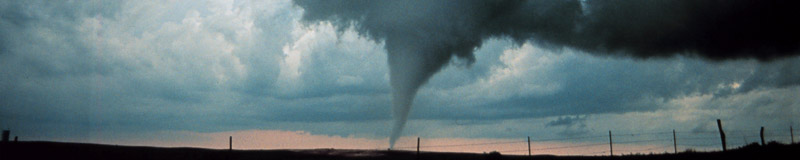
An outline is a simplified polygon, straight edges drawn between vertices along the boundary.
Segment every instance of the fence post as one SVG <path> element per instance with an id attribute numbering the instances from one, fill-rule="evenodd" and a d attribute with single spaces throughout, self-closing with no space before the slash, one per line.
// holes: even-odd
<path id="1" fill-rule="evenodd" d="M 416 153 L 417 159 L 419 159 L 420 149 L 420 137 L 418 137 L 417 140 L 417 148 Z"/>
<path id="2" fill-rule="evenodd" d="M 725 134 L 722 127 L 721 120 L 719 119 L 717 119 L 717 122 L 720 135 L 722 144 L 723 151 L 727 151 L 726 140 Z"/>
<path id="3" fill-rule="evenodd" d="M 766 146 L 766 144 L 764 138 L 764 127 L 762 126 L 760 130 L 760 134 L 761 144 L 762 146 Z"/>
<path id="4" fill-rule="evenodd" d="M 677 145 L 676 136 L 676 132 L 673 128 L 673 135 L 674 149 L 675 154 L 679 153 L 677 151 Z"/>
<path id="5" fill-rule="evenodd" d="M 614 157 L 613 156 L 613 145 L 612 134 L 610 130 L 609 131 L 609 142 L 610 152 L 610 156 Z"/>
<path id="6" fill-rule="evenodd" d="M 229 151 L 232 151 L 232 136 L 230 136 L 229 139 Z"/>
<path id="7" fill-rule="evenodd" d="M 528 136 L 527 139 L 528 146 L 528 150 L 529 158 L 531 156 L 531 152 L 530 141 L 530 136 Z"/>

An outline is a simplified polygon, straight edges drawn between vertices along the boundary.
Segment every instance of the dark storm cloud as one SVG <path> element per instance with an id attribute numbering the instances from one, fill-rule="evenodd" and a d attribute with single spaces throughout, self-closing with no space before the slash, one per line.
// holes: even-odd
<path id="1" fill-rule="evenodd" d="M 398 79 L 414 78 L 408 82 L 417 88 L 441 68 L 453 56 L 463 58 L 468 63 L 475 61 L 472 51 L 483 43 L 488 37 L 509 37 L 517 41 L 529 41 L 553 48 L 565 46 L 597 55 L 624 55 L 641 58 L 660 57 L 671 57 L 675 55 L 695 56 L 713 60 L 740 59 L 752 58 L 760 60 L 771 60 L 798 54 L 800 47 L 800 23 L 794 23 L 799 14 L 796 9 L 797 1 L 749 1 L 745 0 L 725 1 L 590 1 L 395 1 L 309 1 L 297 0 L 296 4 L 305 9 L 304 21 L 332 21 L 343 29 L 352 25 L 364 35 L 386 42 L 386 47 L 389 52 L 390 70 L 410 70 L 409 66 L 422 69 L 413 76 L 394 76 Z M 760 72 L 763 76 L 756 76 L 748 82 L 743 90 L 760 83 L 762 77 L 779 77 L 779 84 L 795 84 L 797 78 L 788 74 Z M 427 48 L 416 52 L 403 52 L 394 50 L 413 50 L 420 47 Z M 665 89 L 657 92 L 671 92 L 676 91 Z M 412 58 L 397 58 L 407 56 Z"/>
<path id="2" fill-rule="evenodd" d="M 568 116 L 560 117 L 545 124 L 545 127 L 561 127 L 562 129 L 561 131 L 557 132 L 559 136 L 570 137 L 584 135 L 589 133 L 586 123 L 588 116 L 581 116 Z"/>
<path id="3" fill-rule="evenodd" d="M 570 117 L 572 116 L 567 116 L 565 117 L 560 117 L 555 120 L 549 122 L 544 126 L 548 127 L 567 126 L 572 126 L 577 124 L 586 125 L 584 124 L 585 122 L 587 117 L 585 116 L 578 116 Z"/>
<path id="4" fill-rule="evenodd" d="M 331 20 L 341 26 L 355 25 L 362 34 L 387 42 L 387 49 L 412 46 L 394 46 L 399 44 L 414 45 L 403 42 L 409 40 L 436 44 L 436 55 L 419 55 L 444 63 L 451 56 L 473 59 L 471 52 L 487 38 L 508 36 L 518 41 L 531 40 L 538 43 L 577 48 L 593 54 L 620 54 L 638 57 L 667 57 L 677 54 L 691 55 L 717 60 L 741 58 L 755 58 L 761 60 L 769 60 L 798 54 L 800 47 L 800 24 L 795 23 L 800 13 L 796 9 L 797 1 L 752 1 L 748 0 L 718 1 L 705 0 L 693 1 L 641 1 L 633 0 L 611 1 L 421 1 L 314 1 L 296 0 L 296 4 L 305 9 L 304 20 L 309 21 Z M 440 65 L 432 65 L 430 71 L 435 72 Z"/>
<path id="5" fill-rule="evenodd" d="M 302 18 L 308 22 L 331 21 L 342 30 L 354 26 L 361 34 L 383 42 L 387 51 L 391 84 L 394 90 L 393 99 L 395 129 L 398 133 L 403 127 L 417 90 L 454 57 L 464 59 L 469 65 L 475 61 L 473 53 L 487 39 L 495 37 L 509 37 L 518 42 L 529 41 L 553 48 L 569 47 L 598 55 L 622 55 L 640 58 L 661 57 L 672 57 L 676 55 L 695 56 L 715 60 L 754 58 L 760 60 L 771 60 L 796 55 L 800 46 L 799 32 L 800 24 L 794 23 L 798 15 L 796 1 L 641 1 L 636 0 L 618 1 L 458 1 L 320 1 L 296 0 L 295 4 L 306 10 Z M 598 101 L 615 97 L 593 96 Z M 396 137 L 396 132 L 391 138 L 390 146 Z"/>

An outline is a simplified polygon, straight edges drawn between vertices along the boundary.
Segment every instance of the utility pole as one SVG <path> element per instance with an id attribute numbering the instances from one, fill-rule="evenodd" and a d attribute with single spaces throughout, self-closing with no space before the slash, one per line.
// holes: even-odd
<path id="1" fill-rule="evenodd" d="M 673 128 L 673 137 L 674 147 L 674 151 L 677 155 L 677 145 L 676 136 L 676 132 Z"/>
<path id="2" fill-rule="evenodd" d="M 527 139 L 528 144 L 528 148 L 529 158 L 531 156 L 531 152 L 530 141 L 530 136 L 528 136 Z"/>
<path id="3" fill-rule="evenodd" d="M 610 156 L 614 157 L 613 156 L 613 145 L 612 134 L 610 130 L 609 131 L 609 142 L 610 152 Z"/>
<path id="4" fill-rule="evenodd" d="M 727 151 L 726 140 L 725 134 L 723 130 L 722 123 L 721 125 L 721 120 L 719 119 L 717 119 L 717 122 L 720 135 L 721 138 L 723 151 Z"/>

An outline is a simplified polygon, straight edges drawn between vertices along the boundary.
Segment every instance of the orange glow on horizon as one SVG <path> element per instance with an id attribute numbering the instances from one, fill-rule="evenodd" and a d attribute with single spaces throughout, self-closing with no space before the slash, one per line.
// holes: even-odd
<path id="1" fill-rule="evenodd" d="M 378 139 L 321 135 L 315 135 L 308 132 L 300 131 L 265 130 L 245 130 L 239 131 L 206 133 L 190 132 L 186 131 L 154 134 L 155 140 L 106 141 L 98 140 L 92 143 L 109 143 L 125 145 L 169 147 L 190 147 L 220 149 L 228 149 L 229 136 L 233 137 L 233 148 L 241 150 L 303 149 L 319 149 L 323 148 L 344 149 L 383 150 L 388 149 L 388 138 Z M 502 139 L 482 138 L 478 139 L 460 138 L 426 138 L 422 137 L 420 150 L 424 152 L 452 152 L 485 153 L 496 151 L 508 155 L 528 155 L 527 140 L 523 138 L 519 139 Z M 608 144 L 603 142 L 583 142 L 579 143 L 550 141 L 531 141 L 532 155 L 608 155 Z M 672 152 L 671 146 L 638 144 L 614 144 L 614 155 L 642 153 L 642 154 Z M 416 151 L 416 137 L 401 137 L 396 145 L 395 150 Z"/>

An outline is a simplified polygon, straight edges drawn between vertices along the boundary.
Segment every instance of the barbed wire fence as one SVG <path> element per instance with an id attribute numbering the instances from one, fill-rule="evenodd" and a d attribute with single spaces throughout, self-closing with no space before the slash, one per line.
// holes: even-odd
<path id="1" fill-rule="evenodd" d="M 443 151 L 447 148 L 466 147 L 480 147 L 484 153 L 497 152 L 504 154 L 521 155 L 553 154 L 564 155 L 621 155 L 671 153 L 682 152 L 699 152 L 724 151 L 721 141 L 726 141 L 727 148 L 737 148 L 754 144 L 763 145 L 761 139 L 765 139 L 763 143 L 777 142 L 784 144 L 795 144 L 793 130 L 790 126 L 786 129 L 775 128 L 765 129 L 762 136 L 759 129 L 735 130 L 722 130 L 728 136 L 723 140 L 720 131 L 676 131 L 628 133 L 607 134 L 595 134 L 590 136 L 555 138 L 544 138 L 540 139 L 528 137 L 522 140 L 513 140 L 473 143 L 424 145 L 424 141 L 418 142 L 416 146 L 402 146 L 393 148 L 397 150 L 401 150 L 430 152 Z"/>

